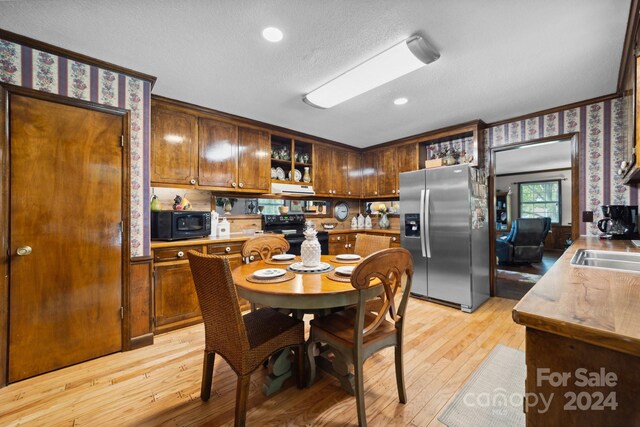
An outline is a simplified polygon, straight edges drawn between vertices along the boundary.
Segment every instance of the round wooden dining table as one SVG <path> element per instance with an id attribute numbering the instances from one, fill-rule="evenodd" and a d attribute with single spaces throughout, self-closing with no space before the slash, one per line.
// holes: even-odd
<path id="1" fill-rule="evenodd" d="M 358 291 L 352 287 L 351 282 L 338 282 L 327 277 L 327 273 L 296 273 L 293 279 L 277 283 L 256 283 L 246 280 L 257 270 L 269 268 L 279 268 L 286 269 L 288 265 L 274 265 L 262 260 L 249 263 L 236 268 L 232 272 L 233 280 L 239 296 L 257 304 L 306 312 L 347 306 L 357 304 Z M 321 261 L 336 267 L 350 265 L 358 265 L 353 263 L 338 263 L 330 260 L 335 259 L 335 255 L 323 255 Z M 370 286 L 366 292 L 366 298 L 372 298 L 378 295 L 383 291 L 382 286 Z"/>
<path id="2" fill-rule="evenodd" d="M 257 270 L 269 268 L 281 268 L 286 270 L 289 265 L 275 265 L 264 260 L 260 260 L 236 267 L 232 272 L 233 279 L 238 295 L 253 303 L 283 309 L 290 309 L 296 317 L 300 318 L 307 313 L 312 313 L 316 316 L 321 316 L 329 313 L 330 309 L 354 305 L 358 302 L 358 291 L 348 282 L 341 282 L 333 280 L 327 277 L 327 273 L 295 273 L 295 277 L 289 280 L 277 283 L 256 283 L 246 280 Z M 285 380 L 291 376 L 291 366 L 287 350 L 273 356 L 269 361 L 270 373 L 266 378 L 263 387 L 264 394 L 268 396 L 279 390 Z M 338 373 L 333 369 L 333 365 L 342 361 L 326 362 L 320 355 L 317 359 L 320 368 L 328 371 L 339 379 L 343 388 L 350 394 L 354 395 L 353 375 L 348 373 Z M 369 286 L 365 291 L 365 297 L 369 299 L 381 294 L 384 290 L 381 284 Z M 354 266 L 358 263 L 338 263 L 333 261 L 335 255 L 323 255 L 321 261 L 336 267 L 349 265 Z"/>

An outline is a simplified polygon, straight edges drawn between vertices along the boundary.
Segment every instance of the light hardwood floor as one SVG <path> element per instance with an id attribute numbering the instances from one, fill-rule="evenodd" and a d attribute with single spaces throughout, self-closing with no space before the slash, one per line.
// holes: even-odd
<path id="1" fill-rule="evenodd" d="M 199 398 L 204 339 L 202 324 L 157 336 L 154 345 L 133 351 L 115 354 L 19 382 L 0 389 L 0 425 L 59 425 L 80 426 L 121 425 L 154 426 L 233 425 L 236 377 L 222 358 L 216 357 L 213 388 L 210 402 L 204 403 Z M 493 297 L 473 314 L 465 314 L 458 310 L 411 298 L 408 309 L 405 333 L 405 377 L 409 403 L 399 404 L 396 389 L 392 349 L 386 349 L 370 358 L 364 366 L 367 418 L 370 426 L 404 425 L 415 426 L 441 425 L 436 418 L 497 343 L 524 350 L 524 329 L 511 320 L 511 310 L 517 301 Z M 355 399 L 342 391 L 334 377 L 321 373 L 312 387 L 299 391 L 290 379 L 284 390 L 268 398 L 260 390 L 267 369 L 261 368 L 252 376 L 246 425 L 271 426 L 330 426 L 357 425 Z"/>

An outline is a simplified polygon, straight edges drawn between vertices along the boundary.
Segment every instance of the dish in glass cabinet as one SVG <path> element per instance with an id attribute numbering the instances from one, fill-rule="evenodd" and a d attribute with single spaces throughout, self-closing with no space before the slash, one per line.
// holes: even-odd
<path id="1" fill-rule="evenodd" d="M 351 276 L 353 271 L 356 268 L 353 266 L 342 266 L 340 267 L 336 267 L 335 270 L 336 274 L 344 276 Z"/>
<path id="2" fill-rule="evenodd" d="M 299 170 L 295 169 L 294 177 L 294 181 L 296 182 L 300 182 L 302 179 L 302 174 Z M 288 179 L 291 180 L 291 170 L 288 175 Z"/>
<path id="3" fill-rule="evenodd" d="M 273 168 L 272 166 L 271 171 L 271 179 L 277 179 L 278 175 L 277 174 L 276 168 Z"/>
<path id="4" fill-rule="evenodd" d="M 276 170 L 277 175 L 277 179 L 281 180 L 285 180 L 285 174 L 284 170 L 281 167 L 277 167 Z"/>
<path id="5" fill-rule="evenodd" d="M 287 271 L 283 269 L 274 268 L 270 269 L 264 269 L 258 270 L 253 273 L 254 277 L 255 277 L 259 279 L 266 279 L 278 277 L 284 275 Z"/>
<path id="6" fill-rule="evenodd" d="M 336 259 L 341 260 L 349 260 L 351 261 L 358 260 L 362 257 L 360 255 L 352 254 L 338 254 L 340 255 L 336 255 Z"/>
<path id="7" fill-rule="evenodd" d="M 280 254 L 272 256 L 272 259 L 276 261 L 282 261 L 291 260 L 295 258 L 295 255 L 291 254 Z"/>

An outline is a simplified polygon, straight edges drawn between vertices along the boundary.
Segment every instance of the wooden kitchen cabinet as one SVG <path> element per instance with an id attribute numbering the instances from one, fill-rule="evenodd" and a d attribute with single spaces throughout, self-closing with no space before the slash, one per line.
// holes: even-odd
<path id="1" fill-rule="evenodd" d="M 199 148 L 200 152 L 198 180 L 198 186 L 213 190 L 243 192 L 268 192 L 270 188 L 270 161 L 268 155 L 270 148 L 270 141 L 268 132 L 261 130 L 236 126 L 231 123 L 202 117 L 199 121 Z"/>
<path id="2" fill-rule="evenodd" d="M 196 181 L 198 161 L 197 117 L 173 106 L 152 100 L 151 119 L 152 124 L 151 143 L 151 168 L 150 177 L 152 185 L 159 184 L 193 185 Z"/>
<path id="3" fill-rule="evenodd" d="M 332 147 L 316 144 L 314 148 L 314 157 L 315 173 L 313 182 L 315 195 L 335 197 L 337 196 L 348 197 L 352 196 L 350 180 L 349 156 L 352 152 L 345 150 L 336 149 Z M 357 162 L 352 158 L 353 165 L 357 168 Z M 357 179 L 353 184 L 358 185 Z M 359 172 L 354 171 L 355 175 Z"/>
<path id="4" fill-rule="evenodd" d="M 378 183 L 377 179 L 378 161 L 378 157 L 376 151 L 367 151 L 362 154 L 361 160 L 362 172 L 361 178 L 362 180 L 362 193 L 363 197 L 378 197 Z"/>
<path id="5" fill-rule="evenodd" d="M 155 332 L 156 334 L 199 323 L 202 319 L 196 292 L 188 260 L 175 263 L 159 264 L 154 267 Z"/>
<path id="6" fill-rule="evenodd" d="M 377 161 L 378 192 L 380 197 L 397 197 L 398 177 L 398 172 L 396 151 L 395 147 L 381 149 L 376 151 Z"/>
<path id="7" fill-rule="evenodd" d="M 347 155 L 347 173 L 348 177 L 347 196 L 356 197 L 361 197 L 362 193 L 362 178 L 361 155 L 358 153 L 349 151 Z"/>
<path id="8" fill-rule="evenodd" d="M 414 171 L 419 169 L 418 158 L 419 160 L 418 143 L 412 143 L 410 144 L 402 145 L 396 147 L 396 154 L 398 178 L 396 184 L 396 195 L 399 195 L 400 191 L 400 183 L 399 174 L 403 172 Z"/>
<path id="9" fill-rule="evenodd" d="M 342 233 L 340 234 L 335 234 L 329 235 L 329 254 L 332 255 L 349 254 L 353 254 L 355 243 L 355 233 Z"/>

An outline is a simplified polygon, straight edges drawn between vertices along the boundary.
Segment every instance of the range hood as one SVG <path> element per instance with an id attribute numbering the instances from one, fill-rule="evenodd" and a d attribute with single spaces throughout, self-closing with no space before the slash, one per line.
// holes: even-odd
<path id="1" fill-rule="evenodd" d="M 313 186 L 309 185 L 288 184 L 278 183 L 272 183 L 271 189 L 271 193 L 275 195 L 287 195 L 294 196 L 315 195 L 313 188 Z"/>

